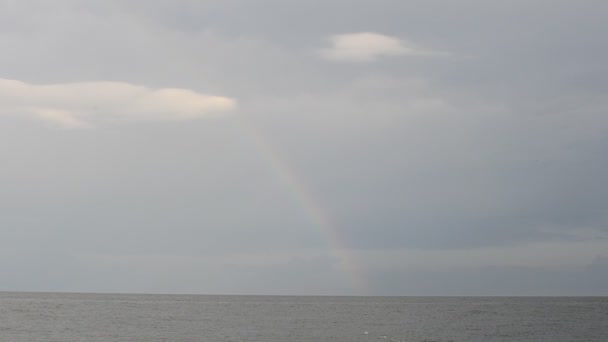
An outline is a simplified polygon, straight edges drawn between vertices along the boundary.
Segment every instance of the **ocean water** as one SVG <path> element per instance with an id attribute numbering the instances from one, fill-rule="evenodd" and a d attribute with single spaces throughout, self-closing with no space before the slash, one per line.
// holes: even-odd
<path id="1" fill-rule="evenodd" d="M 321 341 L 608 341 L 608 298 L 542 298 L 464 297 L 326 297 L 145 295 L 26 293 L 6 293 L 0 293 L 0 342 L 73 341 L 217 341 L 304 342 Z"/>

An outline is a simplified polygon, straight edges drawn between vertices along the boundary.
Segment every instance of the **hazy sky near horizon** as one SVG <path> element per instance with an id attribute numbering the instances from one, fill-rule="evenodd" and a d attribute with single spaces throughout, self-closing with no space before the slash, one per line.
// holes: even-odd
<path id="1" fill-rule="evenodd" d="M 0 1 L 0 213 L 0 290 L 37 291 L 269 294 L 471 295 L 608 295 L 608 20 L 608 2 L 588 0 L 458 0 L 229 0 L 73 1 Z"/>

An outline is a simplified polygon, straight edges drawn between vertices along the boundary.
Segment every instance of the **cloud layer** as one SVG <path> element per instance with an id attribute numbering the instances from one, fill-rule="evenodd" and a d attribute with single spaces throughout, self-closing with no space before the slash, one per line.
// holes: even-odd
<path id="1" fill-rule="evenodd" d="M 197 118 L 231 110 L 237 106 L 235 100 L 227 97 L 207 95 L 186 89 L 172 88 L 153 89 L 124 82 L 85 82 L 38 85 L 16 80 L 0 79 L 0 112 L 5 114 L 22 115 L 47 120 L 68 128 L 86 127 L 98 123 L 111 123 L 127 121 L 168 120 L 181 120 Z"/>
<path id="2" fill-rule="evenodd" d="M 463 3 L 428 0 L 389 1 L 349 0 L 346 12 L 343 0 L 278 1 L 156 0 L 147 2 L 58 0 L 42 7 L 43 1 L 0 2 L 0 74 L 0 149 L 1 167 L 0 289 L 58 291 L 319 294 L 357 294 L 346 264 L 359 266 L 358 273 L 368 279 L 368 294 L 606 294 L 608 275 L 608 181 L 608 128 L 605 65 L 608 56 L 606 2 L 555 0 L 550 8 L 541 0 L 500 2 L 472 0 Z M 344 253 L 337 257 L 293 188 L 303 189 L 326 212 L 354 262 L 344 263 Z M 234 98 L 238 99 L 238 114 L 218 120 L 187 121 L 225 112 L 235 107 Z M 51 129 L 55 126 L 78 127 L 94 125 L 100 129 L 71 130 Z M 291 173 L 299 187 L 285 186 L 285 174 Z M 107 125 L 121 122 L 161 122 L 152 124 Z M 83 82 L 112 79 L 122 82 Z"/>
<path id="3" fill-rule="evenodd" d="M 442 53 L 423 48 L 411 42 L 394 37 L 370 32 L 363 32 L 361 33 L 354 33 L 333 35 L 328 38 L 331 47 L 320 50 L 320 55 L 327 60 L 346 62 L 372 62 L 383 57 L 410 56 L 430 56 L 437 55 Z"/>

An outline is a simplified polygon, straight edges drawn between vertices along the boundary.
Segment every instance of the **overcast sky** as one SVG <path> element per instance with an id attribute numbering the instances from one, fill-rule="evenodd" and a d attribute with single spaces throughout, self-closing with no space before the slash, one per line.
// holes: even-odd
<path id="1" fill-rule="evenodd" d="M 600 0 L 457 0 L 126 0 L 83 1 L 3 0 L 0 9 L 0 290 L 238 294 L 501 295 L 608 295 L 608 2 Z"/>

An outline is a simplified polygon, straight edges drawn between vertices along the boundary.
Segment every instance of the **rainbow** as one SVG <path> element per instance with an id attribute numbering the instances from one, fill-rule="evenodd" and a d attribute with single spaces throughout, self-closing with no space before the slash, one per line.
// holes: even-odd
<path id="1" fill-rule="evenodd" d="M 364 277 L 356 266 L 355 258 L 347 244 L 340 228 L 332 219 L 330 214 L 324 209 L 319 200 L 313 195 L 304 181 L 282 156 L 262 131 L 239 114 L 235 115 L 239 124 L 252 140 L 257 149 L 281 184 L 308 218 L 311 224 L 317 227 L 326 243 L 331 255 L 339 261 L 339 268 L 349 279 L 356 294 L 364 294 L 368 288 Z"/>

